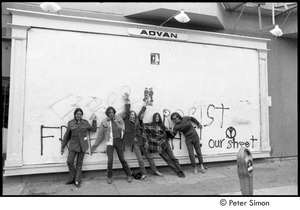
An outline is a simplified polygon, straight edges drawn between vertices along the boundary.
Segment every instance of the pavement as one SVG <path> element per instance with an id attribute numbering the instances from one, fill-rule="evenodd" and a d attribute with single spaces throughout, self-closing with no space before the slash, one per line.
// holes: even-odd
<path id="1" fill-rule="evenodd" d="M 68 185 L 63 184 L 68 178 L 68 173 L 52 174 L 29 175 L 16 177 L 3 177 L 3 196 L 83 196 L 87 195 L 92 196 L 187 196 L 237 196 L 242 195 L 237 170 L 236 161 L 223 162 L 209 163 L 204 165 L 209 168 L 206 173 L 193 174 L 193 168 L 189 165 L 182 165 L 186 178 L 180 178 L 167 166 L 159 166 L 158 169 L 165 175 L 161 177 L 153 175 L 151 169 L 147 167 L 147 179 L 142 181 L 134 179 L 131 183 L 128 183 L 125 175 L 122 169 L 114 169 L 113 183 L 109 185 L 106 181 L 106 170 L 90 171 L 84 171 L 81 188 L 76 188 L 74 184 Z M 288 158 L 277 158 L 255 159 L 253 165 L 253 195 L 272 196 L 298 196 L 298 157 L 290 157 Z M 133 171 L 137 172 L 139 168 L 134 168 Z"/>

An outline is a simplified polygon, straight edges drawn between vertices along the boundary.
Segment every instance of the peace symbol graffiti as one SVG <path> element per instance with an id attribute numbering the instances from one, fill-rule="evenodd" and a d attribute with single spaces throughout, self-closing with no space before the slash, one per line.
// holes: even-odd
<path id="1" fill-rule="evenodd" d="M 232 127 L 230 127 L 226 129 L 226 137 L 230 139 L 233 139 L 233 141 L 236 135 L 236 130 Z"/>

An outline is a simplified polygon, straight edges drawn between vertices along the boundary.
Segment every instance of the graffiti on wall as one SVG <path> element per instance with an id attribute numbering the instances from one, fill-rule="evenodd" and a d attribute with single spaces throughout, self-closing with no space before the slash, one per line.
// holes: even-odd
<path id="1" fill-rule="evenodd" d="M 65 97 L 57 101 L 50 106 L 50 109 L 55 112 L 64 123 L 67 124 L 66 120 L 70 119 L 70 115 L 73 115 L 74 110 L 79 107 L 83 109 L 90 120 L 96 115 L 101 115 L 105 118 L 105 111 L 108 106 L 113 106 L 118 98 L 117 94 L 111 91 L 106 100 L 102 100 L 101 98 L 92 96 L 80 96 L 72 94 Z M 223 130 L 224 130 L 225 112 L 231 108 L 222 103 L 214 104 L 209 103 L 208 105 L 191 106 L 186 113 L 180 109 L 176 109 L 175 112 L 177 112 L 183 116 L 192 116 L 198 120 L 201 125 L 199 129 L 200 144 L 202 147 L 203 141 L 202 136 L 205 129 L 213 125 L 214 125 Z M 255 146 L 255 142 L 259 140 L 252 135 L 249 139 L 239 140 L 236 139 L 237 129 L 231 126 L 229 126 L 224 132 L 224 136 L 217 139 L 208 138 L 204 139 L 206 147 L 210 149 L 220 148 L 225 149 L 235 149 L 242 146 L 254 148 Z M 41 125 L 40 129 L 41 135 L 41 155 L 43 155 L 43 143 L 45 139 L 54 138 L 54 135 L 43 135 L 46 128 L 48 133 L 58 128 L 60 132 L 60 137 L 58 142 L 62 140 L 64 132 L 68 128 L 64 125 L 56 126 L 51 126 Z M 173 126 L 173 122 L 169 119 L 172 112 L 169 108 L 162 108 L 163 123 L 167 128 L 171 130 Z M 131 104 L 149 101 L 151 107 L 153 100 L 153 87 L 144 89 L 144 98 L 131 103 Z M 172 150 L 175 150 L 174 141 L 179 141 L 179 149 L 182 150 L 182 141 L 184 140 L 184 136 L 179 132 L 170 142 Z M 129 86 L 124 86 L 122 89 L 122 98 L 129 97 L 131 90 Z M 97 140 L 95 138 L 91 138 L 90 133 L 89 134 L 89 147 L 91 148 L 91 141 Z M 91 149 L 87 153 L 92 155 Z M 118 109 L 123 109 L 123 107 L 119 107 Z M 105 153 L 105 150 L 99 152 Z M 106 104 L 102 103 L 106 101 Z"/>
<path id="2" fill-rule="evenodd" d="M 232 149 L 230 148 L 237 149 L 243 146 L 250 148 L 248 147 L 254 148 L 254 143 L 259 139 L 255 139 L 253 134 L 251 138 L 250 137 L 250 142 L 248 141 L 236 141 L 236 139 L 235 138 L 237 133 L 235 128 L 231 127 L 227 128 L 225 133 L 227 137 L 219 140 L 215 140 L 211 139 L 208 141 L 208 144 L 209 148 L 223 148 L 225 144 L 225 140 L 227 139 L 227 144 L 226 149 Z"/>

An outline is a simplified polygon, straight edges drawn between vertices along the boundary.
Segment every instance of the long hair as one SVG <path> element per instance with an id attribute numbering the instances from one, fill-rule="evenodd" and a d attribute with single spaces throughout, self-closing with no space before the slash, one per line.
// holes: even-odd
<path id="1" fill-rule="evenodd" d="M 181 115 L 177 112 L 173 112 L 175 113 L 172 113 L 170 117 L 171 119 L 172 120 L 175 115 L 178 119 L 182 120 L 182 119 Z"/>
<path id="2" fill-rule="evenodd" d="M 158 113 L 154 113 L 152 119 L 152 124 L 164 125 L 163 124 L 162 119 L 160 114 Z M 159 121 L 157 123 L 155 119 L 156 118 L 157 115 L 159 117 Z"/>
<path id="3" fill-rule="evenodd" d="M 133 122 L 134 123 L 136 127 L 139 126 L 141 126 L 139 122 L 138 116 L 135 111 L 131 110 L 130 109 L 129 115 L 129 121 L 131 121 L 132 122 L 130 119 L 131 112 L 132 114 L 133 112 L 135 116 L 135 120 Z"/>
<path id="4" fill-rule="evenodd" d="M 109 111 L 112 110 L 113 110 L 113 111 L 115 115 L 116 111 L 112 106 L 110 106 L 106 109 L 105 113 L 108 118 L 109 114 Z"/>
<path id="5" fill-rule="evenodd" d="M 74 112 L 74 118 L 76 121 L 76 113 L 80 111 L 82 114 L 83 116 L 83 112 L 81 108 L 76 108 Z"/>
<path id="6" fill-rule="evenodd" d="M 130 109 L 129 116 L 130 119 L 131 113 L 134 113 L 135 119 L 135 121 L 139 120 L 137 119 L 138 117 L 135 111 L 131 110 Z"/>

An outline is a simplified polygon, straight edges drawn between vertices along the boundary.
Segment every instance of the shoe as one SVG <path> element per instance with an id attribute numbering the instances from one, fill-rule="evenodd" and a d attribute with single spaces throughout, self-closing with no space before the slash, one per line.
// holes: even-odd
<path id="1" fill-rule="evenodd" d="M 112 178 L 108 178 L 107 181 L 108 184 L 112 184 Z"/>
<path id="2" fill-rule="evenodd" d="M 75 182 L 75 186 L 78 188 L 82 187 L 81 186 L 81 183 L 79 182 Z"/>
<path id="3" fill-rule="evenodd" d="M 178 173 L 177 171 L 177 176 L 181 178 L 185 178 L 185 173 L 184 175 L 183 171 L 179 171 Z"/>
<path id="4" fill-rule="evenodd" d="M 198 174 L 198 169 L 199 168 L 195 167 L 193 172 L 194 174 Z"/>
<path id="5" fill-rule="evenodd" d="M 202 173 L 206 173 L 206 170 L 203 168 L 201 168 L 200 171 Z"/>
<path id="6" fill-rule="evenodd" d="M 75 183 L 74 180 L 68 180 L 64 183 L 67 185 Z"/>
<path id="7" fill-rule="evenodd" d="M 154 174 L 158 176 L 163 176 L 163 174 L 158 171 L 157 170 Z"/>
<path id="8" fill-rule="evenodd" d="M 128 183 L 131 183 L 132 181 L 132 176 L 128 176 L 127 179 Z"/>
<path id="9" fill-rule="evenodd" d="M 146 180 L 147 176 L 146 175 L 142 175 L 141 180 Z"/>

